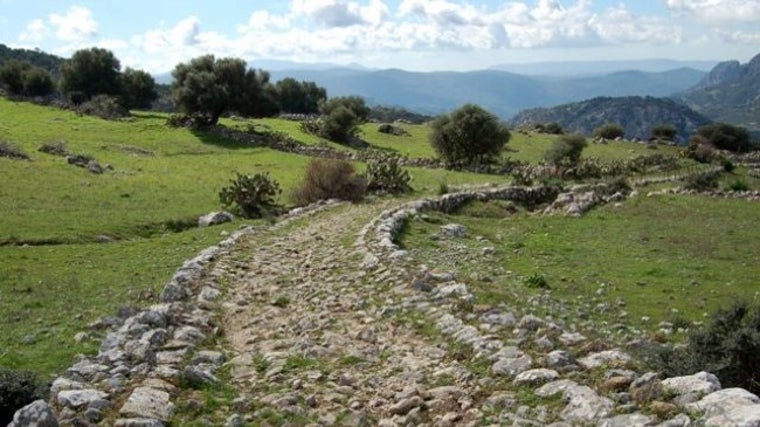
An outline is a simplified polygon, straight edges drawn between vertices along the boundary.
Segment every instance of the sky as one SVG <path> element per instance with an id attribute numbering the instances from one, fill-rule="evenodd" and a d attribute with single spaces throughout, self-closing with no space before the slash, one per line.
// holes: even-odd
<path id="1" fill-rule="evenodd" d="M 553 61 L 631 60 L 661 58 L 684 60 L 739 60 L 744 63 L 760 52 L 760 0 L 524 0 L 520 1 L 472 0 L 277 0 L 256 1 L 216 0 L 132 0 L 128 1 L 0 0 L 0 43 L 17 48 L 39 49 L 68 58 L 76 50 L 95 46 L 112 50 L 124 68 L 128 66 L 157 74 L 171 71 L 175 65 L 204 54 L 253 60 L 272 59 L 306 63 L 357 64 L 373 68 L 396 68 L 414 71 L 454 70 L 459 71 L 487 68 L 496 64 Z"/>

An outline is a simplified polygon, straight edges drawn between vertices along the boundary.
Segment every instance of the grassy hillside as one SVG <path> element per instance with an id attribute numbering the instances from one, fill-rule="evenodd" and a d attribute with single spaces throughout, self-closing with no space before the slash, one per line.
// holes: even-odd
<path id="1" fill-rule="evenodd" d="M 89 323 L 124 306 L 153 303 L 160 290 L 182 261 L 224 238 L 219 233 L 234 230 L 247 220 L 224 226 L 175 232 L 194 226 L 198 216 L 220 208 L 218 192 L 236 173 L 268 172 L 283 186 L 282 204 L 288 204 L 288 192 L 300 181 L 309 158 L 262 148 L 246 147 L 203 133 L 165 127 L 165 115 L 137 112 L 134 118 L 124 121 L 107 121 L 58 109 L 0 100 L 0 140 L 16 145 L 32 157 L 29 162 L 0 158 L 0 248 L 0 344 L 0 365 L 32 369 L 49 375 L 71 364 L 75 353 L 96 350 L 96 343 L 75 344 L 72 337 Z M 442 182 L 451 185 L 475 182 L 503 182 L 505 178 L 425 169 L 410 169 L 417 191 L 436 191 Z M 40 144 L 64 140 L 70 152 L 90 155 L 103 165 L 110 164 L 115 169 L 100 176 L 67 164 L 64 158 L 38 152 Z M 326 143 L 299 132 L 295 123 L 282 120 L 254 122 L 288 133 L 307 144 Z M 106 244 L 97 244 L 98 240 L 114 240 Z M 230 121 L 224 123 L 247 125 Z"/>

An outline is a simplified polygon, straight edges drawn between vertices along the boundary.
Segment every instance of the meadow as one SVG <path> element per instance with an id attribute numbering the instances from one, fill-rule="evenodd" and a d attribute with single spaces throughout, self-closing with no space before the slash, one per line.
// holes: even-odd
<path id="1" fill-rule="evenodd" d="M 137 111 L 127 120 L 108 121 L 67 111 L 0 99 L 0 139 L 23 150 L 32 158 L 28 161 L 0 158 L 0 342 L 0 366 L 33 370 L 48 379 L 72 363 L 77 353 L 92 353 L 99 347 L 95 339 L 76 343 L 74 337 L 92 322 L 125 306 L 145 306 L 154 303 L 162 287 L 181 263 L 243 225 L 266 226 L 262 221 L 239 220 L 218 227 L 195 228 L 198 216 L 221 209 L 217 193 L 237 173 L 268 172 L 284 189 L 279 203 L 290 205 L 288 194 L 302 180 L 308 157 L 235 143 L 207 133 L 165 126 L 167 115 Z M 670 320 L 677 314 L 690 322 L 733 298 L 754 298 L 754 284 L 758 213 L 752 203 L 694 197 L 665 196 L 649 199 L 640 196 L 617 207 L 608 205 L 581 218 L 538 217 L 526 212 L 505 216 L 492 206 L 472 206 L 450 217 L 432 215 L 433 222 L 412 223 L 401 243 L 434 261 L 450 250 L 429 239 L 440 221 L 460 222 L 495 245 L 494 257 L 454 257 L 464 275 L 488 270 L 492 282 L 474 281 L 479 298 L 487 301 L 519 299 L 547 291 L 524 286 L 525 277 L 542 275 L 556 297 L 568 300 L 595 297 L 601 302 L 624 299 L 632 323 L 643 327 L 641 317 Z M 414 192 L 408 198 L 428 196 L 459 185 L 509 183 L 509 177 L 409 167 Z M 433 157 L 427 138 L 430 129 L 424 125 L 402 125 L 410 136 L 390 136 L 378 132 L 376 124 L 362 125 L 362 137 L 376 148 L 411 157 Z M 224 126 L 282 131 L 303 144 L 349 149 L 302 132 L 297 122 L 278 119 L 223 119 Z M 553 140 L 551 136 L 514 132 L 504 157 L 538 163 Z M 41 144 L 63 141 L 70 152 L 88 155 L 114 168 L 100 176 L 67 164 L 64 158 L 36 151 Z M 614 142 L 607 144 L 590 144 L 583 156 L 605 159 L 623 159 L 654 152 L 639 144 Z M 675 154 L 679 149 L 660 145 L 657 152 Z M 730 179 L 749 179 L 741 167 Z M 596 295 L 601 282 L 608 290 Z M 358 172 L 365 166 L 356 162 Z"/>

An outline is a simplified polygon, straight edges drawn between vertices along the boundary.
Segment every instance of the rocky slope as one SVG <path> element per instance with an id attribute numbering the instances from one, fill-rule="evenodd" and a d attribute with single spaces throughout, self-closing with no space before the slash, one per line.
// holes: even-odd
<path id="1" fill-rule="evenodd" d="M 682 143 L 699 127 L 709 123 L 709 119 L 685 106 L 665 98 L 641 97 L 621 97 L 617 98 L 601 97 L 579 102 L 552 107 L 526 110 L 517 114 L 509 123 L 515 127 L 536 123 L 558 122 L 566 131 L 591 135 L 596 128 L 606 123 L 617 123 L 625 129 L 625 136 L 630 139 L 635 138 L 645 140 L 649 138 L 654 127 L 661 124 L 669 124 L 676 127 Z"/>
<path id="2" fill-rule="evenodd" d="M 729 61 L 718 64 L 698 85 L 678 95 L 679 99 L 695 110 L 716 121 L 723 121 L 742 126 L 754 131 L 760 131 L 760 53 L 746 64 L 742 64 L 737 61 Z"/>

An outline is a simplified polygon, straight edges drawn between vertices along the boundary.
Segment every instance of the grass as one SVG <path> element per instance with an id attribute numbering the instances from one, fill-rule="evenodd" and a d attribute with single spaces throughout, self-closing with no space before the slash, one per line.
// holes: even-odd
<path id="1" fill-rule="evenodd" d="M 404 247 L 424 254 L 419 258 L 435 260 L 441 267 L 459 269 L 465 278 L 474 273 L 489 275 L 494 283 L 471 281 L 480 303 L 518 302 L 545 291 L 540 287 L 527 285 L 543 278 L 553 297 L 575 304 L 606 303 L 616 308 L 606 321 L 620 322 L 616 317 L 623 309 L 629 313 L 628 322 L 636 326 L 643 326 L 639 320 L 644 316 L 651 317 L 651 324 L 682 317 L 690 322 L 703 320 L 706 314 L 737 299 L 757 300 L 757 269 L 755 261 L 760 233 L 755 225 L 760 219 L 760 212 L 753 203 L 740 200 L 711 199 L 699 196 L 663 196 L 650 198 L 638 197 L 618 207 L 608 205 L 579 218 L 557 216 L 537 218 L 527 213 L 487 218 L 472 215 L 436 216 L 432 221 L 411 223 L 400 240 Z M 461 223 L 468 228 L 468 238 L 455 243 L 431 240 L 430 235 L 447 222 Z M 478 255 L 483 245 L 495 247 L 495 255 L 490 258 Z M 478 242 L 473 236 L 483 236 L 488 242 Z M 618 301 L 625 301 L 624 309 L 616 305 Z"/>
<path id="2" fill-rule="evenodd" d="M 0 138 L 30 154 L 31 162 L 0 158 L 0 242 L 0 331 L 0 365 L 33 370 L 48 378 L 71 364 L 76 353 L 91 353 L 97 350 L 96 342 L 74 344 L 73 336 L 99 317 L 114 314 L 119 306 L 152 304 L 156 298 L 137 299 L 140 294 L 157 295 L 180 263 L 221 240 L 220 231 L 237 229 L 241 222 L 209 229 L 194 229 L 197 216 L 221 208 L 217 193 L 238 173 L 270 172 L 284 190 L 279 202 L 289 204 L 288 194 L 301 180 L 309 158 L 262 148 L 252 148 L 200 132 L 166 127 L 166 114 L 138 112 L 130 120 L 108 121 L 62 110 L 0 99 Z M 457 185 L 474 182 L 504 182 L 504 178 L 439 170 L 410 168 L 417 196 L 432 192 L 442 183 Z M 66 164 L 63 158 L 36 151 L 41 144 L 63 140 L 70 152 L 90 155 L 102 164 L 112 164 L 115 170 L 99 176 Z M 301 132 L 296 122 L 267 119 L 253 122 L 289 133 L 305 143 L 323 143 Z M 95 244 L 107 236 L 113 243 Z M 225 124 L 246 124 L 225 119 Z M 365 165 L 355 164 L 361 173 Z"/>

